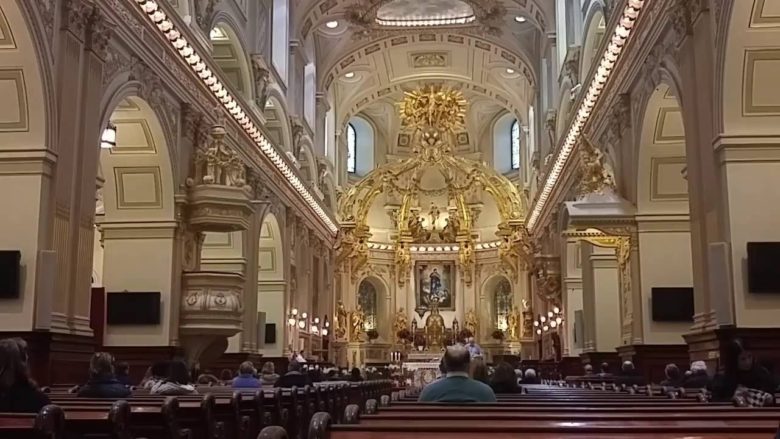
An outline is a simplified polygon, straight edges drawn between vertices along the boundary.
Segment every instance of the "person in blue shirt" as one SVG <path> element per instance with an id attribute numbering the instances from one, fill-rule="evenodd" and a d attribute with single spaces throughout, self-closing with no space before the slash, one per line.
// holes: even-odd
<path id="1" fill-rule="evenodd" d="M 425 387 L 418 398 L 418 402 L 439 402 L 462 403 L 487 402 L 496 402 L 495 392 L 487 385 L 478 381 L 471 379 L 468 374 L 471 357 L 468 348 L 460 344 L 447 347 L 443 359 L 444 367 L 447 371 L 446 377 L 433 382 Z"/>
<path id="2" fill-rule="evenodd" d="M 232 388 L 261 388 L 261 382 L 255 377 L 256 371 L 252 362 L 246 361 L 239 366 L 239 376 L 233 379 L 232 384 Z"/>
<path id="3" fill-rule="evenodd" d="M 125 398 L 131 395 L 130 389 L 116 379 L 114 372 L 114 359 L 109 353 L 103 352 L 97 352 L 93 356 L 90 362 L 89 381 L 78 390 L 78 397 L 97 398 Z"/>

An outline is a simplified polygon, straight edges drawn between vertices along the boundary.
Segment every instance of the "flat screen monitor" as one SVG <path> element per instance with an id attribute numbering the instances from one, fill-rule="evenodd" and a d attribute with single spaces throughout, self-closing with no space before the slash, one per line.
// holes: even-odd
<path id="1" fill-rule="evenodd" d="M 107 309 L 107 325 L 156 325 L 160 323 L 161 292 L 109 292 L 107 295 L 106 305 Z"/>
<path id="2" fill-rule="evenodd" d="M 20 265 L 21 257 L 21 252 L 17 250 L 2 250 L 0 253 L 0 299 L 9 299 L 18 298 L 20 293 L 20 277 L 21 269 Z"/>
<path id="3" fill-rule="evenodd" d="M 752 293 L 780 293 L 780 242 L 747 242 L 748 290 Z"/>
<path id="4" fill-rule="evenodd" d="M 694 311 L 694 294 L 692 287 L 657 287 L 651 289 L 652 301 L 652 320 L 658 322 L 692 322 Z"/>

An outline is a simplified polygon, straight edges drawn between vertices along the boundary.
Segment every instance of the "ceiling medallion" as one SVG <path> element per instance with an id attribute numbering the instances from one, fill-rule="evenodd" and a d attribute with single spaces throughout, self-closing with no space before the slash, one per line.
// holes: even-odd
<path id="1" fill-rule="evenodd" d="M 425 29 L 461 29 L 491 35 L 500 36 L 502 23 L 507 11 L 500 0 L 356 0 L 356 2 L 346 8 L 346 19 L 352 25 L 355 38 L 375 37 L 384 34 Z"/>

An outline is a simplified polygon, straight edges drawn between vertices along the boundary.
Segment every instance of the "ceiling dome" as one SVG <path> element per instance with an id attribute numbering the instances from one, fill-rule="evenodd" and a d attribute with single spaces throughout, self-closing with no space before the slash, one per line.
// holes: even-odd
<path id="1" fill-rule="evenodd" d="M 460 0 L 392 0 L 377 10 L 376 20 L 379 25 L 397 26 L 410 25 L 465 24 L 475 20 L 474 11 L 470 5 Z"/>

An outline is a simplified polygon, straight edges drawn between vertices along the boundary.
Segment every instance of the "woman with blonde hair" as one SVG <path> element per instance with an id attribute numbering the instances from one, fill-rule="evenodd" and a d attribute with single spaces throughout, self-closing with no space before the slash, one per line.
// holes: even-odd
<path id="1" fill-rule="evenodd" d="M 263 384 L 268 385 L 272 385 L 276 383 L 280 376 L 275 373 L 275 368 L 274 363 L 270 362 L 271 361 L 266 361 L 263 365 L 261 373 L 261 379 Z"/>
<path id="2" fill-rule="evenodd" d="M 129 388 L 118 381 L 114 373 L 114 359 L 111 354 L 104 352 L 96 352 L 90 360 L 89 381 L 78 390 L 78 397 L 99 398 L 122 398 L 130 396 L 131 392 Z"/>

